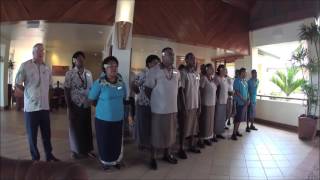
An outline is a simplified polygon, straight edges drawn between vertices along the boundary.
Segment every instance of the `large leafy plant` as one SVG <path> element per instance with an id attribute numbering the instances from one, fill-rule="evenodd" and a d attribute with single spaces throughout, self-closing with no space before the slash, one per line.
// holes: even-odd
<path id="1" fill-rule="evenodd" d="M 320 45 L 320 26 L 314 22 L 309 25 L 304 25 L 306 24 L 301 25 L 300 29 L 299 38 L 300 40 L 304 40 L 308 42 L 309 46 L 305 47 L 302 44 L 298 47 L 292 56 L 291 60 L 292 60 L 294 66 L 298 67 L 304 72 L 309 73 L 309 82 L 304 74 L 304 79 L 308 82 L 301 86 L 303 91 L 307 97 L 307 111 L 306 116 L 316 119 L 320 116 L 317 114 L 319 106 L 320 74 Z M 315 82 L 314 78 L 318 80 Z"/>

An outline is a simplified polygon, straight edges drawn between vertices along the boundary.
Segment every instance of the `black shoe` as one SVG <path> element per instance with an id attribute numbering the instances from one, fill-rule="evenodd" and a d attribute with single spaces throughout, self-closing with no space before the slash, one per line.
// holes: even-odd
<path id="1" fill-rule="evenodd" d="M 200 149 L 198 149 L 194 146 L 192 147 L 190 147 L 189 150 L 190 152 L 197 153 L 197 154 L 201 153 Z"/>
<path id="2" fill-rule="evenodd" d="M 205 148 L 205 146 L 203 142 L 202 141 L 198 141 L 198 147 L 201 148 Z"/>
<path id="3" fill-rule="evenodd" d="M 229 127 L 225 126 L 224 128 L 225 130 L 229 130 Z"/>
<path id="4" fill-rule="evenodd" d="M 225 139 L 225 137 L 219 134 L 219 135 L 216 136 L 216 137 L 221 139 Z"/>
<path id="5" fill-rule="evenodd" d="M 102 169 L 106 171 L 106 170 L 110 170 L 112 166 L 110 165 L 102 164 L 101 162 L 101 165 Z"/>
<path id="6" fill-rule="evenodd" d="M 212 146 L 212 144 L 210 140 L 206 140 L 205 139 L 204 144 L 208 146 Z"/>
<path id="7" fill-rule="evenodd" d="M 121 163 L 117 163 L 117 164 L 113 166 L 117 169 L 121 169 L 122 166 Z"/>
<path id="8" fill-rule="evenodd" d="M 248 126 L 246 129 L 246 132 L 250 132 L 250 128 Z"/>
<path id="9" fill-rule="evenodd" d="M 185 151 L 181 149 L 180 151 L 179 149 L 178 156 L 181 160 L 182 159 L 187 159 L 187 155 Z"/>
<path id="10" fill-rule="evenodd" d="M 153 170 L 157 170 L 158 166 L 157 167 L 157 163 L 155 159 L 151 159 L 150 166 L 151 169 Z"/>
<path id="11" fill-rule="evenodd" d="M 242 133 L 241 135 L 237 130 L 236 135 L 237 136 L 242 137 Z"/>
<path id="12" fill-rule="evenodd" d="M 216 143 L 217 141 L 218 143 L 218 139 L 215 137 L 214 136 L 211 140 L 211 141 Z"/>
<path id="13" fill-rule="evenodd" d="M 253 130 L 257 131 L 258 130 L 253 124 L 252 126 L 251 124 L 250 129 Z"/>
<path id="14" fill-rule="evenodd" d="M 177 164 L 178 162 L 178 160 L 171 154 L 167 155 L 166 154 L 163 158 L 163 160 L 168 162 L 172 164 Z"/>
<path id="15" fill-rule="evenodd" d="M 47 162 L 58 162 L 61 161 L 52 155 L 50 156 L 52 157 L 47 158 Z"/>
<path id="16" fill-rule="evenodd" d="M 72 155 L 71 155 L 73 159 L 83 159 L 87 157 L 89 155 L 83 155 L 78 153 L 72 152 Z"/>
<path id="17" fill-rule="evenodd" d="M 238 140 L 236 134 L 232 134 L 231 139 L 235 141 Z"/>

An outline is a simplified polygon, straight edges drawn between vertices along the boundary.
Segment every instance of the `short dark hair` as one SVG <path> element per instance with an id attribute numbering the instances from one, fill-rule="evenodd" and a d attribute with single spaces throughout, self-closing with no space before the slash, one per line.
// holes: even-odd
<path id="1" fill-rule="evenodd" d="M 113 56 L 109 56 L 105 58 L 102 63 L 101 67 L 103 72 L 105 72 L 104 64 L 108 64 L 112 62 L 115 62 L 117 65 L 118 67 L 119 63 L 116 57 Z"/>
<path id="2" fill-rule="evenodd" d="M 220 75 L 221 69 L 226 67 L 224 66 L 226 65 L 220 64 L 217 69 L 217 74 Z"/>
<path id="3" fill-rule="evenodd" d="M 162 53 L 163 53 L 169 50 L 174 50 L 170 47 L 166 47 L 162 49 Z"/>
<path id="4" fill-rule="evenodd" d="M 150 55 L 146 58 L 146 67 L 148 67 L 148 64 L 156 60 L 159 62 L 160 62 L 160 58 L 156 55 L 152 55 L 154 54 Z"/>
<path id="5" fill-rule="evenodd" d="M 77 51 L 73 54 L 72 59 L 72 68 L 76 67 L 75 66 L 75 62 L 74 64 L 73 60 L 75 57 L 76 59 L 80 56 L 83 56 L 81 57 L 85 58 L 85 56 L 84 52 L 80 51 Z"/>
<path id="6" fill-rule="evenodd" d="M 179 71 L 183 70 L 187 67 L 183 64 L 180 64 L 178 68 Z"/>
<path id="7" fill-rule="evenodd" d="M 190 52 L 186 54 L 185 57 L 185 61 L 193 56 L 194 57 L 195 57 L 193 53 Z"/>
<path id="8" fill-rule="evenodd" d="M 244 67 L 240 68 L 239 72 L 240 74 L 244 72 L 246 72 L 246 68 L 242 68 Z"/>
<path id="9" fill-rule="evenodd" d="M 258 72 L 254 69 L 250 72 L 252 73 L 256 73 Z"/>

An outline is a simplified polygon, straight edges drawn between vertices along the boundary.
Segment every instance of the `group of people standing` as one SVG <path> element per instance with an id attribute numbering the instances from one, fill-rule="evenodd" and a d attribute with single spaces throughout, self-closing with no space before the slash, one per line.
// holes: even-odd
<path id="1" fill-rule="evenodd" d="M 219 139 L 225 139 L 224 134 L 227 119 L 234 116 L 234 129 L 231 139 L 236 140 L 241 135 L 238 130 L 241 121 L 247 121 L 246 131 L 257 130 L 253 124 L 255 113 L 255 106 L 258 83 L 256 71 L 252 70 L 252 78 L 247 82 L 245 69 L 241 68 L 237 77 L 233 80 L 227 76 L 225 65 L 219 65 L 216 72 L 212 64 L 201 65 L 201 73 L 198 73 L 195 57 L 192 53 L 188 53 L 185 57 L 186 64 L 175 69 L 173 65 L 175 56 L 172 48 L 167 47 L 162 50 L 161 59 L 155 55 L 148 56 L 146 60 L 146 68 L 137 75 L 130 87 L 137 94 L 136 107 L 136 136 L 140 148 L 150 150 L 150 165 L 151 169 L 157 169 L 157 151 L 163 150 L 163 160 L 173 164 L 178 164 L 177 156 L 182 159 L 187 159 L 187 152 L 196 153 L 201 153 L 200 147 L 210 146 Z M 95 106 L 95 129 L 100 163 L 105 170 L 113 167 L 120 168 L 123 156 L 123 135 L 124 113 L 124 102 L 127 96 L 127 89 L 118 70 L 119 63 L 116 57 L 110 56 L 104 59 L 101 66 L 101 76 L 93 82 L 92 73 L 84 67 L 85 55 L 82 51 L 77 51 L 72 57 L 72 69 L 67 72 L 64 85 L 66 102 L 68 109 L 70 147 L 72 152 L 72 157 L 76 159 L 88 157 L 97 158 L 93 151 L 93 139 L 91 123 L 91 106 Z M 25 108 L 25 119 L 32 160 L 40 160 L 40 155 L 37 148 L 37 131 L 40 126 L 47 161 L 60 161 L 52 153 L 50 127 L 48 93 L 51 82 L 51 71 L 45 63 L 43 55 L 44 49 L 43 44 L 36 44 L 33 48 L 33 59 L 22 64 L 17 74 L 16 81 L 17 94 L 24 94 Z M 177 139 L 179 147 L 176 154 L 173 149 Z"/>
<path id="2" fill-rule="evenodd" d="M 223 65 L 219 65 L 216 72 L 212 64 L 201 65 L 201 73 L 197 73 L 197 66 L 195 58 L 192 52 L 185 55 L 185 65 L 180 65 L 177 71 L 173 66 L 174 58 L 174 53 L 172 48 L 167 47 L 162 50 L 162 62 L 157 55 L 149 55 L 146 60 L 146 67 L 142 72 L 138 74 L 133 83 L 132 88 L 137 95 L 136 135 L 139 146 L 150 150 L 151 154 L 151 158 L 150 165 L 151 169 L 157 169 L 156 150 L 164 149 L 163 160 L 176 165 L 178 161 L 175 154 L 182 159 L 187 159 L 187 152 L 196 153 L 201 153 L 200 148 L 204 148 L 206 145 L 210 146 L 219 139 L 225 139 L 223 133 L 227 128 L 226 123 L 232 116 L 234 121 L 234 127 L 231 139 L 236 140 L 243 135 L 239 133 L 239 126 L 241 122 L 247 121 L 247 126 L 246 131 L 257 130 L 253 123 L 255 115 L 255 109 L 257 90 L 259 82 L 256 71 L 252 70 L 252 77 L 248 82 L 246 79 L 246 69 L 242 68 L 236 72 L 237 75 L 234 80 L 227 76 L 227 68 Z M 177 138 L 179 147 L 177 153 L 173 153 L 172 149 L 176 142 Z"/>

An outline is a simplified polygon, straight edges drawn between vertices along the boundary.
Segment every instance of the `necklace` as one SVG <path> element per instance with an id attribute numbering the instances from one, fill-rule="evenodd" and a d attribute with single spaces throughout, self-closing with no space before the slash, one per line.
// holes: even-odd
<path id="1" fill-rule="evenodd" d="M 168 69 L 166 68 L 164 69 L 163 70 L 163 71 L 167 80 L 171 80 L 173 76 L 173 68 Z"/>
<path id="2" fill-rule="evenodd" d="M 78 72 L 77 72 L 79 77 L 81 81 L 82 86 L 80 86 L 84 89 L 87 89 L 87 77 L 85 72 L 83 73 L 84 75 L 84 79 L 83 79 L 81 74 L 79 70 Z"/>

